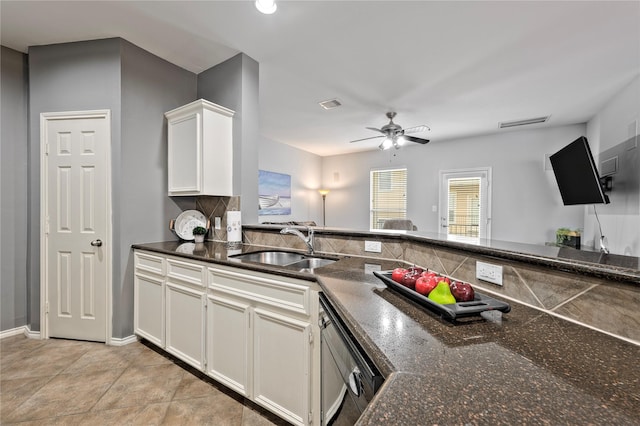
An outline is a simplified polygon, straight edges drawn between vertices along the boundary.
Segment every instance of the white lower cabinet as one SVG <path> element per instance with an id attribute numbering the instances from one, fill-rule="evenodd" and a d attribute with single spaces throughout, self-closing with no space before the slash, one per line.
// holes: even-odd
<path id="1" fill-rule="evenodd" d="M 160 347 L 221 383 L 295 425 L 320 424 L 320 332 L 318 324 L 318 287 L 316 283 L 268 274 L 143 251 L 134 250 L 135 268 L 134 288 L 135 298 L 134 321 L 135 333 Z"/>
<path id="2" fill-rule="evenodd" d="M 142 252 L 136 251 L 134 257 L 135 270 L 134 277 L 134 330 L 137 335 L 160 347 L 164 347 L 164 333 L 165 283 L 165 258 Z"/>
<path id="3" fill-rule="evenodd" d="M 208 295 L 207 374 L 232 389 L 249 398 L 248 389 L 249 365 L 251 341 L 250 326 L 251 307 L 248 303 L 218 296 Z"/>
<path id="4" fill-rule="evenodd" d="M 229 268 L 210 268 L 209 273 L 208 319 L 208 375 L 223 383 L 282 418 L 295 425 L 320 424 L 320 381 L 319 360 L 318 291 L 315 283 Z"/>
<path id="5" fill-rule="evenodd" d="M 204 291 L 198 291 L 190 287 L 169 282 L 166 285 L 166 316 L 165 323 L 166 335 L 165 350 L 198 369 L 204 371 L 205 349 L 205 324 L 206 312 L 205 308 L 206 298 Z"/>
<path id="6" fill-rule="evenodd" d="M 309 322 L 302 321 L 262 309 L 254 309 L 253 350 L 253 392 L 255 402 L 275 412 L 285 416 L 289 420 L 297 424 L 304 424 L 311 420 L 306 418 L 310 412 L 311 362 L 311 327 Z"/>
<path id="7" fill-rule="evenodd" d="M 198 369 L 204 371 L 205 353 L 206 290 L 204 273 L 205 269 L 202 264 L 169 258 L 167 262 L 167 275 L 165 304 L 165 350 Z"/>

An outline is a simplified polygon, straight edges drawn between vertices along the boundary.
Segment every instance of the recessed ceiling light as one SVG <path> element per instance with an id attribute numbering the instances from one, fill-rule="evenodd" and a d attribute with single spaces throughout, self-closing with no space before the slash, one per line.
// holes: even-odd
<path id="1" fill-rule="evenodd" d="M 549 120 L 550 116 L 542 116 L 544 117 L 539 117 L 521 120 L 518 120 L 506 122 L 499 122 L 499 128 L 507 128 L 521 126 L 534 124 L 543 123 Z"/>
<path id="2" fill-rule="evenodd" d="M 328 100 L 320 102 L 319 101 L 319 105 L 326 110 L 332 109 L 338 107 L 342 105 L 340 101 L 337 99 L 330 99 L 332 100 Z"/>
<path id="3" fill-rule="evenodd" d="M 256 0 L 255 3 L 256 8 L 262 13 L 265 14 L 273 14 L 277 9 L 277 5 L 276 5 L 274 0 Z"/>

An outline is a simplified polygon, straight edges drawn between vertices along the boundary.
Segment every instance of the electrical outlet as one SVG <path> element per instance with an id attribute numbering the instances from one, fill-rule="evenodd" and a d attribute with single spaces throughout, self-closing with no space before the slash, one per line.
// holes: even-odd
<path id="1" fill-rule="evenodd" d="M 482 262 L 476 262 L 476 278 L 496 284 L 502 286 L 503 270 L 502 266 L 495 265 Z"/>
<path id="2" fill-rule="evenodd" d="M 374 271 L 381 271 L 381 265 L 377 264 L 371 264 L 365 263 L 364 268 L 365 274 L 369 274 L 372 275 Z"/>
<path id="3" fill-rule="evenodd" d="M 215 217 L 214 220 L 214 227 L 216 230 L 220 230 L 221 228 L 221 217 Z"/>
<path id="4" fill-rule="evenodd" d="M 364 247 L 365 252 L 370 252 L 381 253 L 381 242 L 377 241 L 365 241 L 365 249 Z"/>

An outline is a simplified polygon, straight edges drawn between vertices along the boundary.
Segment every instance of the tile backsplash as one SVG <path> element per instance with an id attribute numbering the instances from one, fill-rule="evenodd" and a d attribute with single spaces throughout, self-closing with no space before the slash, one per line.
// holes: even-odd
<path id="1" fill-rule="evenodd" d="M 500 296 L 582 325 L 640 344 L 640 317 L 637 313 L 637 308 L 640 304 L 640 287 L 631 283 L 613 282 L 598 278 L 515 261 L 487 257 L 474 253 L 421 243 L 389 238 L 378 238 L 382 243 L 382 253 L 364 252 L 364 237 L 316 234 L 316 253 L 362 256 L 393 260 L 419 265 L 470 283 L 483 292 Z M 306 248 L 300 239 L 291 235 L 281 235 L 276 231 L 244 230 L 244 243 L 278 248 L 287 247 L 302 250 Z M 503 266 L 503 285 L 499 286 L 475 279 L 477 261 Z"/>
<path id="2" fill-rule="evenodd" d="M 227 242 L 227 211 L 240 211 L 240 196 L 198 196 L 196 199 L 196 209 L 202 212 L 211 222 L 211 229 L 207 235 L 206 240 Z M 221 217 L 221 229 L 215 229 L 215 217 Z"/>

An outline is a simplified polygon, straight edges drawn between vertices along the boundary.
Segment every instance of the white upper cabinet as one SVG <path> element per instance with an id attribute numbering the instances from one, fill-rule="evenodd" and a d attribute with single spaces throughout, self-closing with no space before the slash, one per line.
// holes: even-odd
<path id="1" fill-rule="evenodd" d="M 208 101 L 201 99 L 165 113 L 168 123 L 168 192 L 169 196 L 206 195 L 231 196 L 233 191 L 233 154 L 232 123 L 234 111 Z"/>

